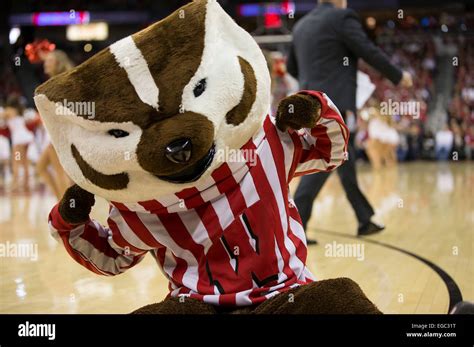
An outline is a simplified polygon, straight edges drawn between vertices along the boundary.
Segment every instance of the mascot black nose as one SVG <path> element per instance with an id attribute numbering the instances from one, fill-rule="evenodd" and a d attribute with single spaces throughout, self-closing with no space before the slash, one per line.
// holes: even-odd
<path id="1" fill-rule="evenodd" d="M 165 152 L 167 159 L 174 163 L 182 164 L 186 163 L 191 159 L 192 149 L 192 143 L 190 139 L 185 138 L 174 141 L 167 145 Z"/>

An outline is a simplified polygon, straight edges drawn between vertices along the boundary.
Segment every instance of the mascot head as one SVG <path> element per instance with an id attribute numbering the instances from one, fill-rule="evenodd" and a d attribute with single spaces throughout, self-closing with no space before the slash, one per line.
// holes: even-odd
<path id="1" fill-rule="evenodd" d="M 253 38 L 233 21 L 215 0 L 196 0 L 179 9 L 168 17 L 135 34 L 118 41 L 74 69 L 51 79 L 36 89 L 35 101 L 62 164 L 72 179 L 85 190 L 113 201 L 124 202 L 144 201 L 175 193 L 203 182 L 222 162 L 225 157 L 216 155 L 219 151 L 238 150 L 260 129 L 270 103 L 270 78 L 265 58 Z"/>

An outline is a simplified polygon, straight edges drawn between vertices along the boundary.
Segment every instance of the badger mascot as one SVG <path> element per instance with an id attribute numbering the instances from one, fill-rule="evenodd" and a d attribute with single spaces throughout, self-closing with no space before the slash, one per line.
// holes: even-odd
<path id="1" fill-rule="evenodd" d="M 307 254 L 305 236 L 297 209 L 289 197 L 288 184 L 295 176 L 332 170 L 344 163 L 348 131 L 336 107 L 324 93 L 315 91 L 304 91 L 281 100 L 276 117 L 268 115 L 271 100 L 269 71 L 263 54 L 252 37 L 232 20 L 215 0 L 196 0 L 181 8 L 163 20 L 113 44 L 71 71 L 50 79 L 36 90 L 35 101 L 62 164 L 75 183 L 50 213 L 49 222 L 52 231 L 75 261 L 99 275 L 118 275 L 136 265 L 150 252 L 169 281 L 169 295 L 164 301 L 138 309 L 135 313 L 252 313 L 265 314 L 284 313 L 380 313 L 353 281 L 344 278 L 316 281 L 305 265 Z M 96 194 L 111 202 L 107 228 L 89 218 Z M 82 103 L 92 104 L 95 112 L 82 112 L 76 106 Z"/>

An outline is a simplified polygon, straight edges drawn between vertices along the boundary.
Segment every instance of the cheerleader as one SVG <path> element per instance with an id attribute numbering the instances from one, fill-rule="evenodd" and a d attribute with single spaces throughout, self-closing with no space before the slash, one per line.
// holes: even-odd
<path id="1" fill-rule="evenodd" d="M 4 111 L 7 125 L 11 134 L 12 148 L 12 156 L 11 154 L 13 176 L 12 187 L 12 191 L 15 192 L 19 190 L 19 173 L 21 168 L 23 168 L 23 190 L 28 193 L 29 189 L 29 164 L 27 154 L 28 147 L 34 138 L 33 133 L 27 129 L 23 115 L 24 109 L 18 97 L 16 96 L 10 96 L 7 100 Z"/>
<path id="2" fill-rule="evenodd" d="M 385 117 L 385 122 L 386 124 L 384 138 L 384 161 L 386 166 L 388 167 L 397 166 L 397 148 L 400 143 L 400 136 L 396 128 L 392 117 Z"/>
<path id="3" fill-rule="evenodd" d="M 10 157 L 10 151 L 11 153 L 9 138 L 10 134 L 6 120 L 6 118 L 3 107 L 0 107 L 0 188 L 4 189 L 3 188 L 5 183 L 6 177 L 6 170 L 9 165 Z"/>
<path id="4" fill-rule="evenodd" d="M 379 110 L 372 106 L 369 110 L 368 136 L 369 138 L 367 142 L 367 154 L 374 169 L 378 170 L 384 166 L 393 166 L 397 164 L 396 150 L 400 140 L 399 134 L 395 128 L 391 126 L 392 121 L 390 117 L 381 115 Z"/>
<path id="5" fill-rule="evenodd" d="M 59 200 L 70 185 L 70 181 L 61 165 L 55 150 L 50 142 L 48 143 L 39 158 L 36 169 L 39 175 Z M 73 64 L 72 63 L 64 52 L 59 50 L 54 50 L 54 51 L 46 53 L 44 57 L 44 73 L 50 77 L 63 73 L 73 68 Z M 51 167 L 52 170 L 48 169 Z"/>

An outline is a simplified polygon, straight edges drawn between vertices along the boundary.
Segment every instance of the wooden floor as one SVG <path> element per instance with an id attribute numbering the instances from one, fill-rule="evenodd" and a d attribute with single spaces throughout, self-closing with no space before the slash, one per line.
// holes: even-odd
<path id="1" fill-rule="evenodd" d="M 424 163 L 418 162 L 375 173 L 367 166 L 361 165 L 359 172 L 360 185 L 377 210 L 377 219 L 388 225 L 385 232 L 365 239 L 355 238 L 356 220 L 336 175 L 332 175 L 316 201 L 309 235 L 319 240 L 319 245 L 310 247 L 308 259 L 309 267 L 319 279 L 343 276 L 353 278 L 384 313 L 447 313 L 449 304 L 449 293 L 445 282 L 432 267 L 423 262 L 423 258 L 438 267 L 452 277 L 465 299 L 474 301 L 474 256 L 473 251 L 474 213 L 473 203 L 474 165 L 467 163 Z M 49 194 L 33 193 L 29 195 L 0 195 L 0 244 L 17 243 L 37 245 L 39 257 L 35 260 L 17 257 L 0 257 L 0 313 L 125 313 L 149 303 L 160 301 L 167 294 L 167 283 L 151 256 L 123 275 L 112 278 L 94 275 L 76 264 L 59 244 L 49 235 L 46 218 L 55 201 Z M 94 215 L 103 222 L 107 209 L 103 200 L 95 206 Z M 362 251 L 354 258 L 348 251 L 351 246 Z M 342 248 L 347 252 L 329 254 Z"/>

